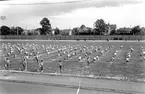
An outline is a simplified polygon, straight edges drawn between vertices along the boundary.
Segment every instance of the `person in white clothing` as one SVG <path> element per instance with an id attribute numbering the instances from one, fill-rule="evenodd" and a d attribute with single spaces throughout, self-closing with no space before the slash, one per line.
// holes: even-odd
<path id="1" fill-rule="evenodd" d="M 39 72 L 43 72 L 44 68 L 44 61 L 42 59 L 39 64 Z"/>
<path id="2" fill-rule="evenodd" d="M 9 70 L 11 65 L 11 63 L 8 57 L 7 59 L 6 57 L 4 66 L 6 70 Z"/>

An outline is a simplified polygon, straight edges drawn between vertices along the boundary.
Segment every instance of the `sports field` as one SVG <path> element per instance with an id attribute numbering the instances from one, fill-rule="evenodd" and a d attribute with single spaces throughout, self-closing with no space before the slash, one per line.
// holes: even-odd
<path id="1" fill-rule="evenodd" d="M 26 55 L 27 53 L 28 57 L 28 68 L 27 72 L 38 72 L 39 68 L 38 64 L 40 61 L 35 60 L 34 56 L 37 55 L 39 60 L 44 60 L 44 66 L 43 64 L 44 69 L 42 74 L 45 73 L 53 73 L 60 74 L 60 70 L 58 66 L 61 59 L 62 63 L 62 66 L 61 75 L 75 75 L 83 77 L 101 78 L 101 79 L 105 78 L 106 79 L 114 79 L 125 80 L 125 82 L 130 80 L 131 81 L 144 81 L 145 75 L 145 45 L 143 41 L 142 42 L 136 41 L 52 41 L 34 40 L 30 41 L 24 40 L 1 40 L 0 43 L 0 62 L 1 70 L 4 70 L 5 61 L 5 57 L 9 58 L 11 62 L 11 66 L 10 66 L 9 70 L 12 70 L 23 71 L 24 69 L 22 65 L 23 62 L 22 57 Z M 47 92 L 50 88 L 52 88 L 53 92 L 48 94 L 59 94 L 54 90 L 58 87 L 52 87 L 49 86 L 42 89 Z M 68 89 L 68 92 L 67 91 L 61 94 L 75 94 L 77 93 L 68 93 L 69 91 L 74 92 L 78 89 Z M 28 86 L 28 87 L 32 87 L 32 85 L 24 85 L 19 83 L 17 85 L 16 83 L 14 89 L 19 86 L 23 87 Z M 98 91 L 90 91 L 93 92 L 89 94 L 110 94 L 104 92 L 102 93 Z M 0 84 L 3 84 L 9 87 L 9 86 L 13 84 L 6 82 L 0 82 Z M 83 90 L 78 94 L 88 94 L 87 91 Z M 44 86 L 37 86 L 33 85 L 34 87 L 38 88 L 38 87 L 42 88 Z M 60 90 L 64 91 L 64 88 L 59 88 Z M 29 93 L 35 94 L 30 91 Z M 6 94 L 11 94 L 7 92 Z M 113 94 L 114 92 L 109 93 Z M 8 87 L 3 87 L 6 88 Z M 119 93 L 118 91 L 117 94 Z"/>
<path id="2" fill-rule="evenodd" d="M 62 73 L 65 74 L 89 75 L 100 76 L 108 76 L 112 77 L 117 76 L 126 78 L 126 77 L 131 79 L 134 78 L 144 78 L 145 69 L 144 66 L 145 68 L 144 62 L 145 64 L 144 53 L 145 47 L 144 42 L 117 42 L 119 41 L 113 42 L 103 42 L 91 41 L 87 42 L 81 41 L 39 41 L 35 40 L 33 41 L 1 41 L 1 48 L 0 46 L 1 52 L 1 57 L 0 61 L 1 69 L 3 69 L 4 65 L 4 57 L 8 57 L 9 57 L 11 62 L 11 66 L 10 70 L 18 70 L 21 68 L 23 71 L 22 61 L 21 59 L 25 52 L 29 55 L 28 62 L 28 71 L 37 72 L 38 68 L 38 65 L 34 57 L 33 58 L 33 53 L 37 54 L 38 57 L 39 55 L 39 60 L 44 60 L 44 71 L 42 72 L 51 73 L 60 73 L 58 65 L 59 59 L 60 61 L 61 59 L 63 68 Z M 23 51 L 22 53 L 19 52 L 17 47 Z M 6 55 L 11 51 L 10 55 L 8 56 Z M 126 58 L 130 59 L 126 62 Z M 4 50 L 5 46 L 8 48 Z M 89 66 L 87 62 L 87 61 L 89 61 Z M 112 56 L 113 58 L 115 60 L 112 60 Z M 133 51 L 130 50 L 133 49 Z M 80 60 L 78 59 L 81 58 Z M 86 59 L 89 58 L 88 60 Z"/>

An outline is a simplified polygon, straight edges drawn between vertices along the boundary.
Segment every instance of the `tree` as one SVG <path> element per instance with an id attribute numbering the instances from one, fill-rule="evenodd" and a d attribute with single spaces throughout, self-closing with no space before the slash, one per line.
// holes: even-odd
<path id="1" fill-rule="evenodd" d="M 79 35 L 85 35 L 89 32 L 88 31 L 85 25 L 81 25 L 79 29 Z"/>
<path id="2" fill-rule="evenodd" d="M 82 29 L 82 30 L 86 28 L 86 26 L 84 25 L 82 25 L 81 24 L 80 29 Z"/>
<path id="3" fill-rule="evenodd" d="M 131 31 L 131 32 L 133 35 L 137 35 L 140 34 L 141 30 L 140 26 L 139 25 L 134 27 L 133 27 Z"/>
<path id="4" fill-rule="evenodd" d="M 91 35 L 92 35 L 92 28 L 88 27 L 87 28 L 88 34 Z"/>
<path id="5" fill-rule="evenodd" d="M 10 32 L 11 35 L 17 35 L 17 32 L 16 27 L 12 26 L 14 27 L 11 27 Z"/>
<path id="6" fill-rule="evenodd" d="M 95 29 L 94 28 L 95 32 L 97 32 L 101 35 L 102 35 L 108 31 L 108 24 L 105 23 L 103 19 L 98 19 L 95 23 L 94 21 L 94 25 Z"/>
<path id="7" fill-rule="evenodd" d="M 64 29 L 60 31 L 61 36 L 62 35 L 66 35 L 64 36 L 69 35 L 69 33 L 70 29 Z"/>
<path id="8" fill-rule="evenodd" d="M 28 30 L 27 33 L 27 35 L 33 35 L 33 32 L 30 30 Z"/>
<path id="9" fill-rule="evenodd" d="M 51 32 L 51 26 L 50 22 L 47 18 L 43 18 L 40 22 L 41 27 L 42 25 L 42 30 L 41 34 L 44 35 L 52 33 Z"/>
<path id="10" fill-rule="evenodd" d="M 35 28 L 35 35 L 40 35 L 42 30 L 41 28 L 37 28 L 36 30 Z"/>
<path id="11" fill-rule="evenodd" d="M 56 27 L 54 30 L 54 34 L 56 35 L 60 34 L 60 32 L 59 28 Z"/>
<path id="12" fill-rule="evenodd" d="M 116 35 L 116 29 L 115 31 L 114 29 L 110 31 L 110 35 Z"/>
<path id="13" fill-rule="evenodd" d="M 1 35 L 10 35 L 10 28 L 7 26 L 1 26 Z"/>
<path id="14" fill-rule="evenodd" d="M 131 28 L 123 27 L 125 28 L 121 28 L 117 29 L 117 33 L 116 31 L 117 35 L 132 35 L 131 30 Z"/>
<path id="15" fill-rule="evenodd" d="M 100 35 L 100 31 L 99 33 L 96 28 L 94 28 L 91 33 L 91 34 L 96 35 Z"/>
<path id="16" fill-rule="evenodd" d="M 75 35 L 79 35 L 79 29 L 77 28 L 73 28 L 72 30 L 72 34 Z"/>
<path id="17" fill-rule="evenodd" d="M 21 27 L 17 26 L 18 27 L 11 27 L 10 34 L 13 35 L 22 35 L 23 31 L 24 31 Z"/>
<path id="18" fill-rule="evenodd" d="M 140 33 L 141 35 L 145 35 L 145 28 L 143 27 L 142 26 Z"/>
<path id="19" fill-rule="evenodd" d="M 40 35 L 40 33 L 39 29 L 32 29 L 34 30 L 30 30 L 29 33 L 31 32 L 32 33 L 28 35 Z"/>
<path id="20" fill-rule="evenodd" d="M 18 26 L 16 28 L 17 35 L 22 35 L 23 31 L 24 31 L 23 28 L 22 28 Z"/>

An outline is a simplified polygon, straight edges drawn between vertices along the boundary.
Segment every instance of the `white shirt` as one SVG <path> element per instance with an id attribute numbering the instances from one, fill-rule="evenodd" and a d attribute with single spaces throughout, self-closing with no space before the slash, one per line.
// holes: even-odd
<path id="1" fill-rule="evenodd" d="M 10 64 L 10 60 L 6 60 L 6 63 Z"/>

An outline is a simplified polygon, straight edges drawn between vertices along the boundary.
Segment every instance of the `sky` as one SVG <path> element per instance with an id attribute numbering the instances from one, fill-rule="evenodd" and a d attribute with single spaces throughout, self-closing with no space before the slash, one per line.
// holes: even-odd
<path id="1" fill-rule="evenodd" d="M 0 19 L 0 26 L 2 25 L 6 25 L 10 27 L 15 26 L 20 26 L 27 29 L 32 29 L 41 27 L 40 24 L 39 24 L 42 18 L 47 17 L 50 21 L 52 28 L 56 28 L 57 27 L 61 29 L 66 29 L 64 28 L 71 29 L 69 28 L 79 27 L 83 24 L 88 27 L 93 27 L 94 22 L 98 19 L 103 19 L 107 23 L 116 24 L 117 28 L 124 27 L 132 27 L 136 25 L 140 25 L 141 27 L 145 27 L 145 15 L 144 11 L 145 7 L 145 0 L 7 0 L 2 1 L 0 0 L 0 16 L 6 16 L 6 17 L 5 21 Z"/>

